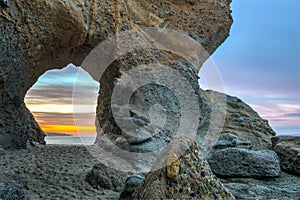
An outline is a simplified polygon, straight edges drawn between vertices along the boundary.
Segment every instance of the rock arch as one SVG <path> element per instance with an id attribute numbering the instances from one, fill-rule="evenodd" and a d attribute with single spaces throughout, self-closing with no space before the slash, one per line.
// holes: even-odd
<path id="1" fill-rule="evenodd" d="M 0 7 L 0 92 L 1 99 L 0 104 L 1 109 L 0 118 L 0 144 L 6 148 L 24 148 L 27 141 L 35 141 L 43 143 L 44 135 L 23 101 L 27 90 L 31 87 L 44 72 L 50 69 L 61 69 L 71 62 L 78 66 L 93 48 L 108 37 L 125 30 L 138 27 L 159 26 L 165 26 L 183 31 L 202 44 L 209 54 L 213 53 L 220 44 L 228 37 L 230 27 L 232 23 L 231 12 L 229 6 L 231 0 L 219 0 L 215 1 L 207 0 L 188 1 L 158 0 L 144 0 L 140 1 L 134 0 L 123 1 L 119 0 L 37 0 L 33 1 L 27 0 L 15 0 L 10 2 L 10 7 Z M 101 108 L 106 107 L 110 100 L 101 94 L 110 94 L 110 88 L 114 85 L 108 83 L 118 76 L 116 72 L 127 67 L 121 60 L 113 63 L 111 70 L 102 81 L 106 81 L 107 87 L 102 87 L 100 94 L 97 113 L 106 119 L 111 118 L 110 113 L 102 113 Z"/>

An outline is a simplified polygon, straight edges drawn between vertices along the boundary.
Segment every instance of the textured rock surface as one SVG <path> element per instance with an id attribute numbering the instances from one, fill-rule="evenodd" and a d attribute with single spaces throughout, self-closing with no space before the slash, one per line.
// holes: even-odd
<path id="1" fill-rule="evenodd" d="M 248 105 L 238 98 L 234 97 L 224 94 L 208 90 L 210 91 L 201 91 L 202 96 L 210 106 L 210 107 L 214 113 L 219 113 L 219 118 L 225 115 L 225 121 L 220 120 L 216 122 L 213 126 L 221 128 L 222 135 L 220 135 L 220 129 L 210 129 L 209 136 L 210 134 L 211 142 L 208 137 L 206 143 L 202 145 L 207 147 L 209 152 L 209 148 L 214 146 L 217 140 L 229 140 L 233 142 L 228 146 L 242 147 L 241 146 L 250 148 L 257 150 L 272 149 L 271 138 L 273 136 L 276 134 L 268 123 L 268 121 L 263 119 Z M 205 131 L 209 129 L 210 122 L 208 121 L 200 128 Z M 237 138 L 231 137 L 223 138 L 228 134 L 235 135 Z M 202 143 L 202 138 L 196 141 L 200 144 Z M 211 120 L 208 117 L 207 120 Z M 234 141 L 236 141 L 234 145 Z"/>
<path id="2" fill-rule="evenodd" d="M 124 186 L 127 174 L 108 167 L 101 163 L 98 163 L 93 166 L 92 170 L 88 173 L 86 177 L 86 181 L 92 186 L 95 188 L 99 188 L 100 187 L 104 189 L 110 190 L 118 192 L 121 192 Z"/>
<path id="3" fill-rule="evenodd" d="M 50 69 L 61 69 L 71 62 L 79 66 L 85 57 L 94 47 L 107 38 L 122 31 L 138 27 L 161 26 L 183 31 L 202 44 L 210 55 L 227 38 L 232 21 L 230 14 L 229 1 L 220 0 L 215 2 L 204 0 L 192 2 L 188 1 L 176 1 L 170 0 L 164 1 L 158 0 L 152 1 L 148 0 L 138 1 L 109 1 L 103 0 L 99 1 L 77 0 L 72 1 L 58 0 L 53 1 L 41 0 L 34 1 L 24 0 L 17 0 L 10 2 L 10 7 L 0 7 L 0 20 L 1 28 L 0 35 L 1 41 L 0 46 L 1 50 L 0 57 L 0 91 L 1 97 L 0 134 L 1 140 L 6 141 L 6 148 L 24 148 L 27 140 L 43 141 L 44 135 L 25 106 L 23 100 L 27 90 L 32 86 L 43 73 Z M 113 86 L 113 80 L 119 76 L 120 69 L 126 69 L 126 62 L 115 61 L 111 66 L 106 75 L 100 80 L 102 88 L 99 99 L 98 119 L 103 118 L 107 120 L 100 124 L 109 126 L 111 118 L 111 112 L 103 112 L 110 101 L 110 90 Z M 195 80 L 197 75 L 196 70 L 193 75 Z"/>
<path id="4" fill-rule="evenodd" d="M 187 149 L 186 153 L 179 158 L 180 165 L 180 169 L 175 179 L 172 178 L 172 180 L 167 177 L 167 167 L 160 170 L 154 171 L 148 174 L 142 185 L 134 191 L 133 199 L 235 199 L 224 187 L 219 181 L 212 173 L 208 164 L 202 157 L 196 142 L 195 142 Z"/>
<path id="5" fill-rule="evenodd" d="M 290 175 L 285 173 L 281 173 L 279 177 L 270 179 L 260 180 L 256 179 L 246 178 L 240 179 L 242 178 L 221 179 L 222 182 L 237 199 L 246 200 L 259 199 L 257 200 L 274 199 L 287 200 L 294 199 L 300 199 L 300 181 L 299 177 Z"/>
<path id="6" fill-rule="evenodd" d="M 126 178 L 126 180 L 124 188 L 120 195 L 120 200 L 123 199 L 132 199 L 132 195 L 137 188 L 142 184 L 145 178 L 145 176 L 141 174 L 135 174 Z"/>
<path id="7" fill-rule="evenodd" d="M 0 186 L 0 199 L 7 200 L 28 200 L 30 199 L 28 195 L 25 193 L 23 188 L 19 183 L 13 182 L 9 182 L 5 183 L 1 183 Z"/>
<path id="8" fill-rule="evenodd" d="M 251 149 L 252 147 L 252 143 L 249 141 L 242 140 L 238 139 L 238 137 L 232 134 L 228 133 L 223 133 L 225 134 L 221 134 L 221 135 L 218 142 L 213 146 L 213 149 L 222 149 L 231 147 L 240 148 Z"/>
<path id="9" fill-rule="evenodd" d="M 273 147 L 275 152 L 276 152 L 279 157 L 282 170 L 288 173 L 294 174 L 300 176 L 300 137 L 288 136 L 279 136 L 272 138 Z"/>
<path id="10" fill-rule="evenodd" d="M 210 165 L 213 172 L 217 175 L 221 177 L 245 177 L 262 178 L 275 177 L 279 176 L 280 170 L 280 166 L 279 159 L 275 152 L 266 150 L 261 151 L 257 151 L 245 149 L 235 148 L 227 148 L 221 150 L 213 151 L 208 157 L 208 161 Z"/>

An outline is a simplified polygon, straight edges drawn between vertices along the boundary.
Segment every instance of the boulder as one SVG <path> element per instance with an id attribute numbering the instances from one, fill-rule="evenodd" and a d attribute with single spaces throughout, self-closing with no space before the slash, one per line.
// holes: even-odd
<path id="1" fill-rule="evenodd" d="M 293 174 L 300 176 L 300 137 L 292 136 L 278 136 L 272 138 L 273 146 L 274 150 L 277 154 L 280 160 L 281 168 L 284 171 L 288 173 Z"/>
<path id="2" fill-rule="evenodd" d="M 1 183 L 0 186 L 0 199 L 7 200 L 28 200 L 30 199 L 28 195 L 25 192 L 23 188 L 19 183 L 15 182 L 8 182 L 4 183 Z"/>
<path id="3" fill-rule="evenodd" d="M 163 168 L 149 173 L 142 184 L 136 189 L 133 195 L 133 199 L 235 199 L 212 173 L 208 164 L 203 158 L 196 142 L 193 142 L 183 155 L 176 159 L 167 166 Z"/>
<path id="4" fill-rule="evenodd" d="M 86 175 L 86 181 L 92 186 L 97 189 L 102 188 L 108 190 L 112 190 L 116 192 L 121 192 L 124 186 L 127 174 L 127 173 L 122 172 L 108 167 L 101 163 L 96 163 L 93 167 L 90 172 Z"/>
<path id="5" fill-rule="evenodd" d="M 275 152 L 267 150 L 258 151 L 246 149 L 238 148 L 225 148 L 227 149 L 218 150 L 211 152 L 208 157 L 208 161 L 210 165 L 212 170 L 217 176 L 224 177 L 246 177 L 261 178 L 278 177 L 280 172 L 280 166 L 279 159 Z"/>

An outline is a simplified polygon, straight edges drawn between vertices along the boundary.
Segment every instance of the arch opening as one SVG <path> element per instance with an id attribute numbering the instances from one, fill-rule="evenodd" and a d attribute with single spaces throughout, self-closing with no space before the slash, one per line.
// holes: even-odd
<path id="1" fill-rule="evenodd" d="M 95 121 L 97 100 L 99 87 L 99 83 L 92 79 L 92 77 L 85 71 L 81 68 L 71 64 L 60 70 L 56 69 L 45 72 L 31 88 L 27 92 L 25 99 L 26 106 L 34 116 L 39 125 L 46 135 L 45 140 L 47 144 L 80 145 L 83 144 L 94 144 L 96 137 L 96 132 Z M 74 109 L 74 103 L 79 104 L 82 109 L 78 110 Z M 73 92 L 75 92 L 80 98 L 73 100 Z M 77 119 L 81 122 L 79 125 L 75 123 L 74 118 L 75 114 Z M 77 86 L 76 89 L 80 88 L 79 91 L 73 91 L 75 82 Z M 86 88 L 91 88 L 95 88 L 94 92 Z"/>

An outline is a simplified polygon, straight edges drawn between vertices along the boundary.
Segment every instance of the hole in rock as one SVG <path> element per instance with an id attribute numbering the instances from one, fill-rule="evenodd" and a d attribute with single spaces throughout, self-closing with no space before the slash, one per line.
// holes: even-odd
<path id="1" fill-rule="evenodd" d="M 50 70 L 43 74 L 27 93 L 25 98 L 25 102 L 28 108 L 33 114 L 36 120 L 39 124 L 41 128 L 47 135 L 45 139 L 47 144 L 66 144 L 70 145 L 93 144 L 96 138 L 95 115 L 99 87 L 99 83 L 93 80 L 89 74 L 81 68 L 71 64 L 60 70 Z"/>

